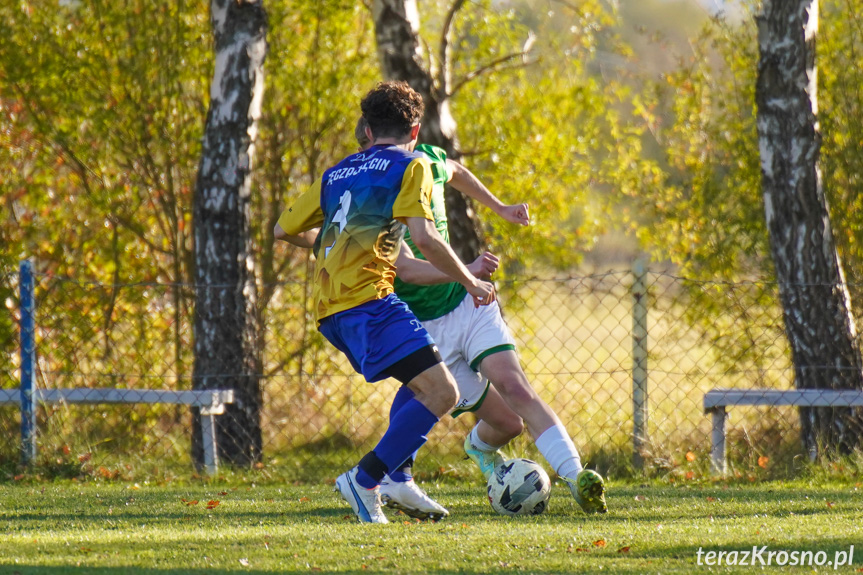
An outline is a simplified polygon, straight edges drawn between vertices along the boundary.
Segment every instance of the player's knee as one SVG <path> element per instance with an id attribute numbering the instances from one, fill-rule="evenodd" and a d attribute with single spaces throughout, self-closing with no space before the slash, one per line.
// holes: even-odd
<path id="1" fill-rule="evenodd" d="M 514 439 L 520 435 L 524 430 L 524 425 L 523 421 L 521 417 L 516 417 L 508 419 L 503 430 L 502 431 L 508 435 L 510 440 Z"/>
<path id="2" fill-rule="evenodd" d="M 436 378 L 425 386 L 423 395 L 424 403 L 435 406 L 432 410 L 440 417 L 454 408 L 458 400 L 458 390 L 455 382 L 450 373 L 446 372 L 441 376 Z"/>
<path id="3" fill-rule="evenodd" d="M 446 411 L 453 409 L 458 401 L 459 397 L 457 386 L 452 376 L 448 376 L 441 384 L 438 391 L 438 395 L 442 403 L 446 405 L 447 407 Z"/>

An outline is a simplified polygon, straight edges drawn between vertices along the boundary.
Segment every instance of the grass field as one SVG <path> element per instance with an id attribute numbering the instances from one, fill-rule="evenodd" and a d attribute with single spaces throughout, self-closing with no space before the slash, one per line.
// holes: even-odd
<path id="1" fill-rule="evenodd" d="M 239 478 L 214 483 L 131 484 L 116 482 L 15 482 L 0 485 L 0 575 L 141 573 L 145 574 L 292 573 L 338 572 L 345 573 L 642 573 L 753 572 L 762 566 L 698 566 L 697 551 L 745 551 L 768 546 L 761 556 L 767 561 L 769 551 L 812 552 L 813 560 L 833 561 L 838 557 L 852 563 L 834 572 L 855 572 L 863 569 L 863 499 L 854 480 L 828 483 L 809 481 L 752 484 L 703 482 L 676 486 L 666 483 L 611 483 L 608 516 L 584 516 L 560 483 L 554 486 L 549 512 L 537 517 L 508 518 L 494 514 L 483 497 L 483 487 L 476 482 L 425 483 L 424 487 L 451 511 L 451 517 L 437 523 L 422 523 L 391 515 L 391 525 L 359 525 L 329 485 L 257 485 Z M 801 568 L 766 567 L 774 572 L 833 572 L 833 566 Z M 851 562 L 850 545 L 858 548 Z"/>

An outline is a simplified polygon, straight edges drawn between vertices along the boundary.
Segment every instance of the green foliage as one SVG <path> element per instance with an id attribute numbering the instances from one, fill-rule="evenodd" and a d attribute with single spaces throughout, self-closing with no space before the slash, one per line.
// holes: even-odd
<path id="1" fill-rule="evenodd" d="M 852 3 L 842 0 L 821 3 L 821 20 L 818 46 L 819 84 L 819 116 L 822 132 L 821 162 L 825 190 L 828 197 L 831 221 L 836 242 L 842 258 L 847 278 L 852 285 L 852 303 L 863 302 L 861 266 L 863 262 L 863 196 L 861 192 L 861 175 L 863 171 L 863 98 L 859 88 L 863 78 L 863 17 Z"/>
<path id="2" fill-rule="evenodd" d="M 11 24 L 0 43 L 0 67 L 4 128 L 11 145 L 4 148 L 4 164 L 12 168 L 2 184 L 10 210 L 2 225 L 17 256 L 35 258 L 41 271 L 105 281 L 158 279 L 184 281 L 188 260 L 190 203 L 201 123 L 206 59 L 206 3 L 187 5 L 182 13 L 175 4 L 154 8 L 144 1 L 118 7 L 91 2 L 69 2 L 58 6 L 17 2 L 2 7 L 2 19 Z"/>
<path id="3" fill-rule="evenodd" d="M 769 270 L 769 254 L 760 186 L 760 169 L 755 121 L 754 87 L 757 47 L 754 41 L 754 22 L 736 28 L 717 18 L 708 24 L 692 42 L 693 54 L 674 72 L 666 75 L 664 85 L 656 86 L 656 92 L 645 97 L 645 119 L 660 129 L 657 133 L 666 155 L 664 165 L 667 177 L 641 201 L 641 210 L 650 210 L 646 219 L 654 225 L 638 229 L 642 244 L 652 246 L 657 259 L 669 259 L 679 266 L 683 274 L 698 277 L 717 276 L 732 280 Z M 669 125 L 663 126 L 662 105 L 668 105 Z"/>
<path id="4" fill-rule="evenodd" d="M 748 10 L 740 24 L 716 16 L 690 41 L 691 53 L 640 98 L 642 115 L 655 136 L 662 155 L 659 165 L 665 175 L 651 184 L 640 198 L 630 197 L 621 200 L 634 203 L 642 217 L 632 223 L 644 247 L 650 250 L 656 260 L 669 260 L 679 268 L 681 275 L 694 278 L 722 278 L 733 282 L 753 278 L 769 282 L 773 275 L 768 235 L 765 224 L 754 95 L 758 56 L 755 20 Z M 860 197 L 856 190 L 863 156 L 859 147 L 861 98 L 857 88 L 860 65 L 861 25 L 855 10 L 845 2 L 822 2 L 818 48 L 819 115 L 823 136 L 821 166 L 836 242 L 851 284 L 852 302 L 860 299 Z M 756 374 L 775 360 L 759 354 L 784 333 L 781 323 L 772 318 L 767 325 L 753 325 L 741 341 L 722 341 L 716 317 L 751 317 L 779 318 L 778 298 L 772 290 L 761 289 L 738 295 L 709 293 L 693 284 L 689 322 L 703 326 L 705 338 L 716 345 L 717 355 L 731 367 L 754 366 Z"/>
<path id="5" fill-rule="evenodd" d="M 458 13 L 454 29 L 452 82 L 454 115 L 459 125 L 460 148 L 466 154 L 463 160 L 505 203 L 526 202 L 531 206 L 532 227 L 524 230 L 483 212 L 491 249 L 502 256 L 507 273 L 551 266 L 566 269 L 578 264 L 583 254 L 614 223 L 606 210 L 606 196 L 611 189 L 630 189 L 648 167 L 640 158 L 641 129 L 627 119 L 633 93 L 619 79 L 599 77 L 603 59 L 612 52 L 596 53 L 599 46 L 614 51 L 613 57 L 624 60 L 628 51 L 616 40 L 614 16 L 600 3 L 580 3 L 577 10 L 563 3 L 515 2 L 509 10 L 493 10 L 488 2 L 467 5 Z"/>
<path id="6" fill-rule="evenodd" d="M 777 295 L 769 282 L 772 271 L 761 189 L 754 97 L 757 51 L 754 20 L 750 19 L 736 26 L 718 16 L 707 22 L 689 44 L 690 55 L 680 58 L 677 68 L 664 74 L 658 82 L 649 82 L 636 100 L 636 110 L 650 130 L 657 159 L 651 178 L 645 178 L 641 189 L 616 200 L 632 207 L 631 228 L 655 261 L 671 261 L 683 276 L 696 280 L 684 283 L 686 305 L 684 319 L 701 332 L 700 339 L 709 344 L 720 364 L 737 373 L 751 373 L 748 385 L 776 385 L 768 374 L 773 366 L 783 358 L 764 353 L 783 334 Z M 734 283 L 749 280 L 768 283 L 739 284 L 727 283 L 705 284 L 697 280 L 715 278 Z M 729 331 L 729 322 L 738 326 L 737 332 Z M 740 333 L 740 337 L 727 337 L 727 333 Z"/>

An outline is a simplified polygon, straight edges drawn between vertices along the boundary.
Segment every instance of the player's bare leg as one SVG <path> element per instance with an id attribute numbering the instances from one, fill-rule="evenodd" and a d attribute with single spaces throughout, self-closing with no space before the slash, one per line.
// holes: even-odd
<path id="1" fill-rule="evenodd" d="M 523 432 L 523 422 L 521 417 L 512 410 L 494 387 L 490 386 L 481 405 L 473 414 L 480 420 L 468 435 L 465 441 L 464 448 L 467 455 L 476 463 L 486 480 L 496 467 L 505 461 L 505 457 L 499 449 Z"/>
<path id="2" fill-rule="evenodd" d="M 427 369 L 412 379 L 407 385 L 415 394 L 415 399 L 421 403 L 438 418 L 442 417 L 454 407 L 458 399 L 458 392 L 455 380 L 447 368 L 441 362 Z"/>
<path id="3" fill-rule="evenodd" d="M 540 398 L 528 381 L 522 369 L 515 351 L 507 350 L 490 355 L 482 360 L 481 371 L 493 384 L 509 407 L 522 418 L 538 449 L 555 470 L 569 485 L 573 496 L 586 513 L 607 512 L 604 483 L 600 475 L 591 470 L 584 470 L 577 450 L 559 418 L 547 403 Z"/>

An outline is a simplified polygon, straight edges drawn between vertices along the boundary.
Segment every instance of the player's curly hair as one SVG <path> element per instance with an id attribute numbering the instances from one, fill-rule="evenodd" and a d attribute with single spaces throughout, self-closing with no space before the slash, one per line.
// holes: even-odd
<path id="1" fill-rule="evenodd" d="M 368 92 L 361 102 L 362 115 L 366 119 L 375 138 L 392 137 L 401 137 L 407 135 L 412 127 L 420 123 L 424 113 L 424 105 L 421 94 L 412 89 L 405 81 L 388 81 L 379 83 L 375 88 Z"/>

